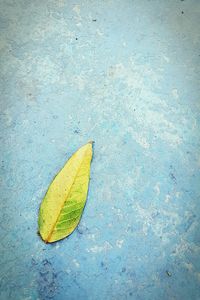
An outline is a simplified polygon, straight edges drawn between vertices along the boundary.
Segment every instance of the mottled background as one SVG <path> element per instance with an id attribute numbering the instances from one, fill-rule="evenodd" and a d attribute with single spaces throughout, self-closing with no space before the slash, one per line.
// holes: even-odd
<path id="1" fill-rule="evenodd" d="M 1 254 L 0 258 L 1 288 L 1 300 L 20 300 L 44 299 L 67 300 L 122 300 L 126 299 L 143 300 L 200 300 L 200 98 L 199 86 L 200 34 L 200 0 L 188 0 L 150 1 L 146 0 L 106 0 L 102 1 L 72 0 L 34 0 L 0 0 L 1 110 L 1 125 L 0 129 L 1 147 Z M 37 234 L 37 223 L 38 207 L 51 180 L 67 159 L 77 148 L 91 139 L 95 141 L 89 196 L 81 222 L 77 230 L 67 239 L 51 245 L 44 244 Z"/>

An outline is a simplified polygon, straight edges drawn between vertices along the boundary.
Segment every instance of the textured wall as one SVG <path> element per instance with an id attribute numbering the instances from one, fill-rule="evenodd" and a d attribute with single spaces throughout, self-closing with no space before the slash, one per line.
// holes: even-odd
<path id="1" fill-rule="evenodd" d="M 199 61 L 200 57 L 200 1 L 190 0 L 149 1 L 145 0 L 72 1 L 56 0 L 44 1 L 0 0 L 1 110 L 1 125 L 0 129 L 1 147 L 1 254 L 0 258 L 1 286 L 1 300 L 20 300 L 44 299 L 67 300 L 122 300 L 126 299 L 143 300 L 195 300 L 200 299 L 200 143 Z M 91 139 L 95 140 L 94 155 L 88 201 L 79 227 L 69 238 L 51 245 L 44 244 L 37 235 L 37 223 L 38 207 L 51 180 L 67 159 L 77 148 Z"/>

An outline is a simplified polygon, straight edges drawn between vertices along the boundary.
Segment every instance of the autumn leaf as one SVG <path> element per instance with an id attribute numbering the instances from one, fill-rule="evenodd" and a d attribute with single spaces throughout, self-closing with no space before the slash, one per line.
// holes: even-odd
<path id="1" fill-rule="evenodd" d="M 86 201 L 88 189 L 90 172 L 90 167 L 92 156 L 92 142 L 89 142 L 75 152 L 56 176 L 50 185 L 46 194 L 40 206 L 38 224 L 39 228 L 39 232 L 43 240 L 47 243 L 55 242 L 66 237 L 72 233 L 79 223 Z"/>

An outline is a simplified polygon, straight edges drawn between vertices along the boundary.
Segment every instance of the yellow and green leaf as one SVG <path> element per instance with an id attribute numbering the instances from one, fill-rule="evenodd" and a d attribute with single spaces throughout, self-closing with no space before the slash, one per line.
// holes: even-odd
<path id="1" fill-rule="evenodd" d="M 43 240 L 48 243 L 54 242 L 64 238 L 71 234 L 77 226 L 80 220 L 86 201 L 88 189 L 90 173 L 90 167 L 92 156 L 92 142 L 90 142 L 83 146 L 75 152 L 56 176 L 50 185 L 40 207 L 38 224 L 39 226 L 39 232 Z"/>

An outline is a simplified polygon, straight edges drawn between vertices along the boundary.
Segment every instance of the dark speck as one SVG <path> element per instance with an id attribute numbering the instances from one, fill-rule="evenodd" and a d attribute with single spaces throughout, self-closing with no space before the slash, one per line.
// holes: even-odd
<path id="1" fill-rule="evenodd" d="M 80 129 L 78 128 L 74 130 L 75 135 L 76 134 L 79 134 L 80 133 Z"/>
<path id="2" fill-rule="evenodd" d="M 101 263 L 101 267 L 105 270 L 107 270 L 108 269 L 105 263 L 102 261 Z"/>
<path id="3" fill-rule="evenodd" d="M 130 277 L 135 278 L 136 275 L 134 271 L 130 271 L 132 272 L 129 272 Z"/>
<path id="4" fill-rule="evenodd" d="M 180 12 L 183 14 L 184 14 L 184 11 Z"/>
<path id="5" fill-rule="evenodd" d="M 80 225 L 78 225 L 77 230 L 77 232 L 81 235 L 82 235 L 88 231 L 88 228 L 84 226 Z"/>
<path id="6" fill-rule="evenodd" d="M 160 213 L 157 211 L 155 213 L 154 211 L 151 215 L 153 219 L 157 217 Z"/>
<path id="7" fill-rule="evenodd" d="M 170 173 L 169 174 L 170 178 L 174 183 L 174 184 L 178 183 L 176 181 L 176 178 L 174 174 L 175 170 L 173 166 L 171 164 L 170 167 Z"/>
<path id="8" fill-rule="evenodd" d="M 167 270 L 166 273 L 168 277 L 171 277 L 172 275 L 172 273 Z"/>
<path id="9" fill-rule="evenodd" d="M 125 271 L 126 273 L 126 268 L 124 266 L 122 269 L 123 274 Z"/>
<path id="10" fill-rule="evenodd" d="M 175 176 L 171 171 L 169 175 L 171 179 L 176 185 L 176 177 Z"/>
<path id="11" fill-rule="evenodd" d="M 77 36 L 76 39 L 77 40 L 78 40 Z"/>
<path id="12" fill-rule="evenodd" d="M 94 19 L 91 21 L 95 22 L 98 20 Z"/>
<path id="13" fill-rule="evenodd" d="M 38 264 L 36 260 L 33 258 L 32 257 L 31 262 L 32 266 L 34 266 Z"/>
<path id="14" fill-rule="evenodd" d="M 77 227 L 77 229 L 78 233 L 82 235 L 84 231 L 83 230 L 82 228 Z"/>

